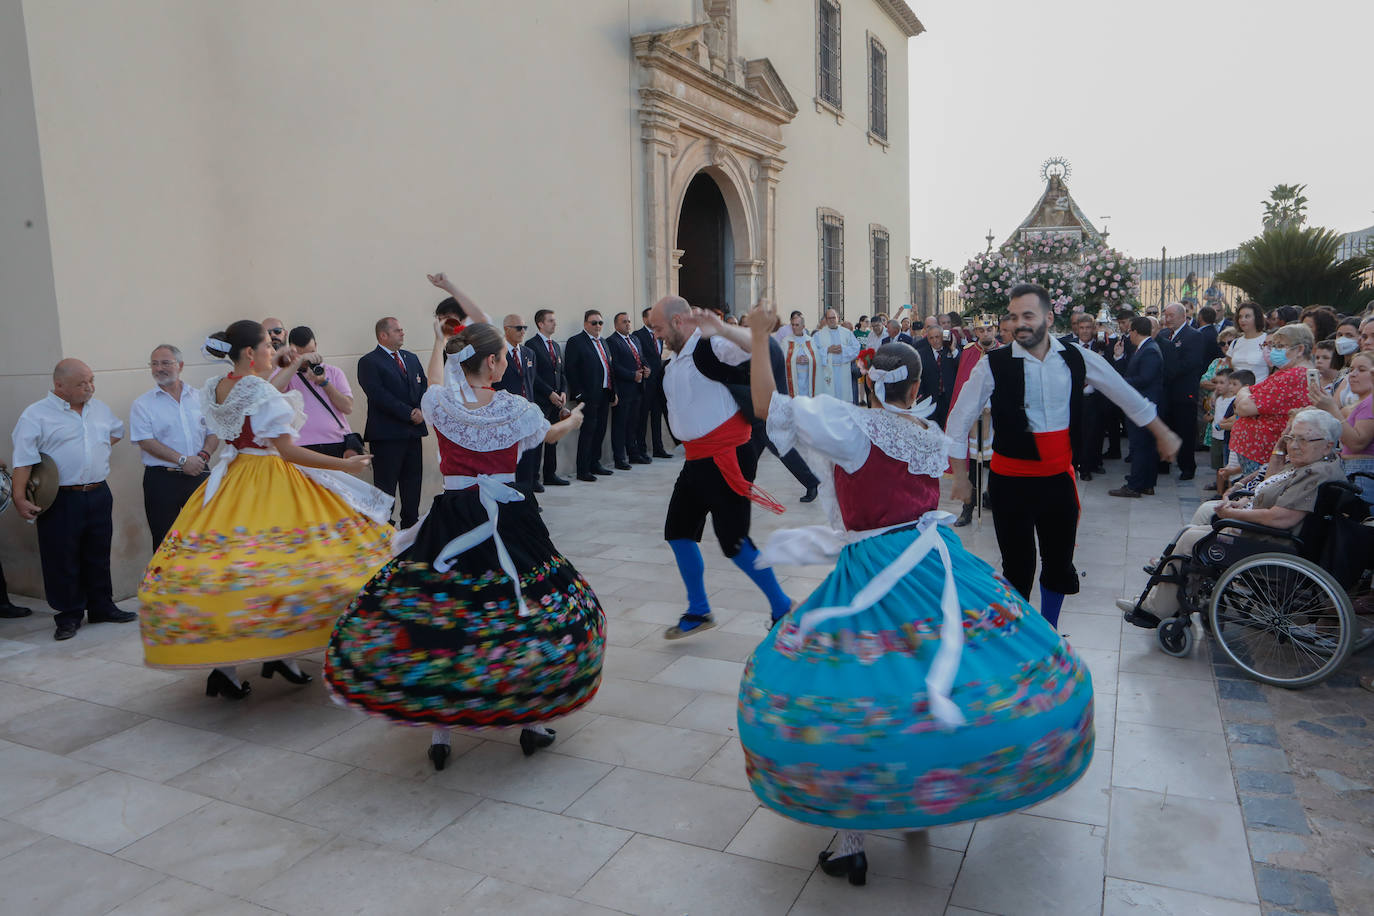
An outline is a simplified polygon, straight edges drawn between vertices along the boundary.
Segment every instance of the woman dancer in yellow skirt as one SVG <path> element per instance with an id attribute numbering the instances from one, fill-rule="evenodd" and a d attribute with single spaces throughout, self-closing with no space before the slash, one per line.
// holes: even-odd
<path id="1" fill-rule="evenodd" d="M 224 442 L 207 482 L 191 497 L 151 560 L 140 587 L 140 624 L 147 666 L 161 668 L 212 668 L 205 693 L 241 700 L 252 687 L 238 676 L 237 665 L 261 662 L 264 678 L 278 673 L 293 684 L 310 682 L 292 658 L 325 648 L 335 621 L 359 590 L 389 558 L 389 516 L 393 499 L 347 473 L 366 467 L 370 457 L 333 458 L 296 446 L 293 439 L 304 419 L 299 393 L 280 393 L 266 380 L 273 370 L 273 352 L 261 324 L 244 319 L 206 339 L 206 354 L 233 362 L 233 371 L 207 381 L 201 396 L 208 428 Z"/>

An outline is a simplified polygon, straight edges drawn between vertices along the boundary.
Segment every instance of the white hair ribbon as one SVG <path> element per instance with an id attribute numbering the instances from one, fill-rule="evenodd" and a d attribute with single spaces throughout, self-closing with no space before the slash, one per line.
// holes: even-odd
<path id="1" fill-rule="evenodd" d="M 891 369 L 885 370 L 870 367 L 866 372 L 873 384 L 875 393 L 883 409 L 923 419 L 927 418 L 934 412 L 935 404 L 930 398 L 925 398 L 915 404 L 910 408 L 902 408 L 887 402 L 885 395 L 885 384 L 889 382 L 899 382 L 908 379 L 908 368 L 904 364 Z"/>
<path id="2" fill-rule="evenodd" d="M 478 402 L 474 391 L 468 383 L 461 364 L 476 354 L 473 345 L 469 344 L 459 351 L 447 357 L 445 363 L 445 381 L 448 386 L 455 391 L 461 403 L 465 404 L 472 404 Z"/>
<path id="3" fill-rule="evenodd" d="M 227 341 L 212 337 L 207 337 L 203 347 L 209 351 L 223 355 L 228 355 L 232 348 L 231 344 Z"/>

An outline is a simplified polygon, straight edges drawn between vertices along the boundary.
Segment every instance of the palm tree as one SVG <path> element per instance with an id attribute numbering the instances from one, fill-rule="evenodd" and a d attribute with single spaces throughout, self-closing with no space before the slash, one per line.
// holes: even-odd
<path id="1" fill-rule="evenodd" d="M 1374 287 L 1367 286 L 1372 259 L 1365 254 L 1337 261 L 1342 236 L 1329 229 L 1288 224 L 1268 228 L 1259 236 L 1241 244 L 1239 258 L 1216 277 L 1224 283 L 1237 287 L 1265 309 L 1282 305 L 1329 305 L 1340 311 L 1362 309 L 1374 292 Z"/>
<path id="2" fill-rule="evenodd" d="M 1264 212 L 1263 224 L 1266 229 L 1279 227 L 1300 226 L 1306 221 L 1305 211 L 1308 200 L 1302 193 L 1306 189 L 1306 185 L 1295 185 L 1279 184 L 1270 190 L 1270 200 L 1263 202 Z"/>

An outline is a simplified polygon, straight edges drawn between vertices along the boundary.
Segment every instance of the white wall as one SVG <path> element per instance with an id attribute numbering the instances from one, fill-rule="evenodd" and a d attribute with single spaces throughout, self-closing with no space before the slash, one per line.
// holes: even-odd
<path id="1" fill-rule="evenodd" d="M 802 310 L 813 325 L 820 313 L 818 207 L 833 209 L 845 218 L 845 315 L 851 320 L 872 312 L 869 223 L 882 224 L 890 233 L 890 299 L 893 309 L 908 301 L 907 269 L 909 246 L 907 37 L 873 0 L 846 0 L 842 3 L 841 50 L 843 121 L 838 124 L 832 113 L 816 111 L 816 0 L 739 0 L 740 33 L 739 53 L 747 58 L 769 57 L 800 110 L 783 132 L 788 147 L 782 154 L 787 163 L 778 186 L 778 308 Z M 872 32 L 888 51 L 888 148 L 868 142 L 868 32 Z"/>

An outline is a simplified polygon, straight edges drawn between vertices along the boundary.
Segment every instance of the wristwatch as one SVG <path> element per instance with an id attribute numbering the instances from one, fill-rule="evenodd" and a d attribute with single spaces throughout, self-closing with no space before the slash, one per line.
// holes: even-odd
<path id="1" fill-rule="evenodd" d="M 320 388 L 327 388 L 329 384 L 328 378 L 323 378 L 319 383 Z"/>
<path id="2" fill-rule="evenodd" d="M 177 465 L 178 469 L 184 469 L 184 466 L 188 459 L 186 455 L 180 455 L 177 461 Z"/>

